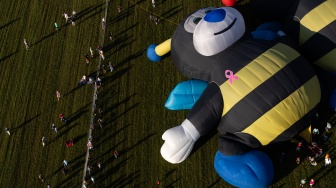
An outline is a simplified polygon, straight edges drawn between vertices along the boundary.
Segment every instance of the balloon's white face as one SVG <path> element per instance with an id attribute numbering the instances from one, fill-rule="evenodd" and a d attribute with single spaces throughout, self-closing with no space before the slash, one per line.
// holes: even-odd
<path id="1" fill-rule="evenodd" d="M 227 7 L 215 8 L 215 9 L 211 7 L 198 10 L 187 18 L 184 25 L 185 30 L 190 33 L 193 33 L 193 41 L 196 51 L 205 56 L 211 56 L 216 54 L 224 50 L 230 46 L 241 38 L 245 32 L 245 25 L 244 20 L 241 14 L 235 9 L 231 7 Z"/>
<path id="2" fill-rule="evenodd" d="M 185 30 L 190 33 L 193 33 L 196 27 L 199 22 L 205 15 L 213 10 L 217 9 L 213 7 L 208 7 L 206 8 L 200 9 L 195 12 L 192 14 L 185 20 L 184 27 Z"/>

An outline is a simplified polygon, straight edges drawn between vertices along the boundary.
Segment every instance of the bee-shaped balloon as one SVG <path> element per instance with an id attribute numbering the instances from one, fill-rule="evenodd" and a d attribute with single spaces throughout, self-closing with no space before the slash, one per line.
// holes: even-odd
<path id="1" fill-rule="evenodd" d="M 167 130 L 162 137 L 165 142 L 161 149 L 161 156 L 170 163 L 179 163 L 185 160 L 191 152 L 195 142 L 201 137 L 216 129 L 219 133 L 219 148 L 215 158 L 215 168 L 218 174 L 227 182 L 238 187 L 267 187 L 272 183 L 274 175 L 273 163 L 268 156 L 259 150 L 265 146 L 288 141 L 304 129 L 315 115 L 316 107 L 320 101 L 321 95 L 319 81 L 312 66 L 296 51 L 296 44 L 291 40 L 277 27 L 260 27 L 258 31 L 252 34 L 253 38 L 245 37 L 245 26 L 243 16 L 235 9 L 231 7 L 216 8 L 210 7 L 196 11 L 184 19 L 177 28 L 171 40 L 164 47 L 155 45 L 150 47 L 147 52 L 148 58 L 160 56 L 156 53 L 171 46 L 171 54 L 173 62 L 182 74 L 192 79 L 197 79 L 210 82 L 203 93 L 190 110 L 186 118 L 180 125 Z"/>

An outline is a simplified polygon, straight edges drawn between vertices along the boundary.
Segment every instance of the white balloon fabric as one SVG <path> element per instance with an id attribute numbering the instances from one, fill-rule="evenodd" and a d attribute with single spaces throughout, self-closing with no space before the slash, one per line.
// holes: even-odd
<path id="1" fill-rule="evenodd" d="M 162 136 L 162 140 L 166 140 L 161 148 L 161 154 L 164 159 L 169 162 L 173 164 L 179 163 L 182 162 L 188 157 L 192 150 L 195 142 L 197 141 L 200 136 L 199 132 L 197 130 L 191 122 L 187 119 L 179 126 L 177 126 L 167 130 Z"/>
<path id="2" fill-rule="evenodd" d="M 208 7 L 206 8 L 200 9 L 195 12 L 192 14 L 185 20 L 184 27 L 185 30 L 190 33 L 193 33 L 199 21 L 209 12 L 216 9 L 217 8 L 212 7 Z"/>
<path id="3" fill-rule="evenodd" d="M 197 52 L 205 56 L 211 56 L 216 54 L 224 50 L 230 46 L 241 38 L 245 32 L 245 25 L 244 20 L 242 16 L 236 9 L 229 7 L 222 7 L 212 11 L 208 13 L 200 20 L 195 29 L 193 36 L 193 43 L 195 48 Z"/>

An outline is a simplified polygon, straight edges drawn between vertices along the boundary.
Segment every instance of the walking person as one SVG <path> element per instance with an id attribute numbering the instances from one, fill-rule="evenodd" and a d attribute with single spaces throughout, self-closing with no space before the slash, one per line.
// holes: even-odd
<path id="1" fill-rule="evenodd" d="M 56 91 L 56 95 L 58 102 L 60 100 L 61 94 L 59 91 Z"/>
<path id="2" fill-rule="evenodd" d="M 10 135 L 10 129 L 7 127 L 4 128 L 4 129 L 7 134 Z"/>
<path id="3" fill-rule="evenodd" d="M 59 29 L 59 27 L 57 23 L 55 21 L 54 25 L 57 32 Z"/>
<path id="4" fill-rule="evenodd" d="M 94 52 L 90 46 L 90 50 L 89 48 L 91 56 L 92 57 L 94 57 Z"/>
<path id="5" fill-rule="evenodd" d="M 314 183 L 315 185 L 315 180 L 313 179 L 311 179 L 310 182 L 310 187 L 313 187 Z"/>
<path id="6" fill-rule="evenodd" d="M 24 43 L 27 51 L 29 49 L 29 45 L 27 40 L 25 39 L 24 38 Z"/>
<path id="7" fill-rule="evenodd" d="M 112 42 L 113 37 L 112 32 L 109 32 L 109 38 Z"/>
<path id="8" fill-rule="evenodd" d="M 301 179 L 300 183 L 300 187 L 304 187 L 304 186 L 306 183 L 306 179 Z"/>
<path id="9" fill-rule="evenodd" d="M 44 176 L 41 174 L 39 174 L 39 178 L 43 183 L 44 181 Z"/>
<path id="10" fill-rule="evenodd" d="M 57 132 L 57 128 L 53 123 L 52 125 L 52 129 L 56 134 Z"/>
<path id="11" fill-rule="evenodd" d="M 102 29 L 104 30 L 106 25 L 106 21 L 105 18 L 106 17 L 102 18 Z"/>
<path id="12" fill-rule="evenodd" d="M 74 9 L 72 12 L 72 16 L 74 20 L 75 19 L 77 15 L 77 13 Z"/>
<path id="13" fill-rule="evenodd" d="M 64 159 L 63 162 L 64 167 L 67 167 L 68 165 L 68 161 Z"/>
<path id="14" fill-rule="evenodd" d="M 103 130 L 103 120 L 100 118 L 97 120 L 102 130 Z"/>
<path id="15" fill-rule="evenodd" d="M 117 160 L 118 156 L 118 151 L 116 149 L 114 152 L 114 156 Z"/>
<path id="16" fill-rule="evenodd" d="M 121 5 L 119 4 L 117 8 L 119 15 L 121 13 L 122 9 Z"/>
<path id="17" fill-rule="evenodd" d="M 42 142 L 43 148 L 46 144 L 46 137 L 44 135 L 42 138 Z"/>
<path id="18" fill-rule="evenodd" d="M 152 5 L 154 9 L 155 7 L 155 0 L 152 0 Z"/>
<path id="19" fill-rule="evenodd" d="M 61 121 L 64 121 L 64 116 L 61 112 L 61 114 L 59 114 L 59 117 Z"/>
<path id="20" fill-rule="evenodd" d="M 297 144 L 296 151 L 300 151 L 300 150 L 302 146 L 302 142 L 301 141 Z"/>
<path id="21" fill-rule="evenodd" d="M 105 59 L 103 50 L 100 50 L 99 53 L 103 61 Z"/>
<path id="22" fill-rule="evenodd" d="M 68 22 L 69 18 L 69 17 L 67 13 L 66 13 L 61 14 L 65 17 L 66 23 Z"/>
<path id="23" fill-rule="evenodd" d="M 111 63 L 112 62 L 109 62 L 109 66 L 111 73 L 112 73 L 114 69 Z"/>
<path id="24" fill-rule="evenodd" d="M 89 62 L 89 56 L 86 52 L 85 57 L 85 58 L 87 65 Z"/>

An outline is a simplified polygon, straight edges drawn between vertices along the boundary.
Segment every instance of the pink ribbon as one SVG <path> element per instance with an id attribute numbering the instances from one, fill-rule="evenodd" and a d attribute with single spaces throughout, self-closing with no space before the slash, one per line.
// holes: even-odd
<path id="1" fill-rule="evenodd" d="M 226 78 L 228 78 L 231 85 L 232 83 L 232 79 L 238 80 L 238 77 L 236 76 L 234 76 L 233 72 L 230 70 L 226 70 L 225 73 Z"/>

